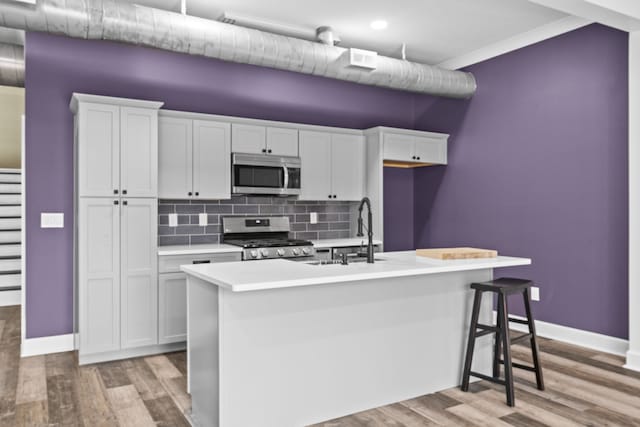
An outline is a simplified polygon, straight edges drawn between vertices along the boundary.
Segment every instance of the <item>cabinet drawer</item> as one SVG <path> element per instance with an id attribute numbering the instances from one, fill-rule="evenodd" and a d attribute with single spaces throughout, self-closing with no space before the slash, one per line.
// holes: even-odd
<path id="1" fill-rule="evenodd" d="M 180 266 L 189 264 L 208 263 L 229 262 L 241 260 L 241 253 L 221 253 L 217 254 L 185 255 L 159 256 L 159 273 L 167 273 L 180 272 Z"/>

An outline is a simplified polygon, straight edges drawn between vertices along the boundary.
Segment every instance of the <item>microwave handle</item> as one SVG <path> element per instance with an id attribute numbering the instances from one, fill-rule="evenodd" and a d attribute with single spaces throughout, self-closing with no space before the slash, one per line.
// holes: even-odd
<path id="1" fill-rule="evenodd" d="M 283 166 L 284 170 L 284 189 L 286 189 L 288 188 L 289 180 L 289 171 L 287 166 L 285 165 Z"/>

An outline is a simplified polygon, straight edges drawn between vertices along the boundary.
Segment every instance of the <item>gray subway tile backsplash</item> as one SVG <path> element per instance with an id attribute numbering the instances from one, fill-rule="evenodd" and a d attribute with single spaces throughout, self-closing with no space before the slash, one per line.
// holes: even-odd
<path id="1" fill-rule="evenodd" d="M 159 201 L 158 238 L 159 246 L 214 243 L 221 243 L 221 225 L 223 216 L 242 215 L 289 216 L 291 225 L 290 237 L 309 240 L 352 237 L 351 226 L 351 213 L 358 202 L 318 201 L 301 201 L 280 197 L 254 196 L 234 196 L 228 200 L 163 200 Z M 168 227 L 168 217 L 170 213 L 178 213 L 178 227 Z M 208 226 L 199 226 L 199 213 L 207 213 Z M 310 224 L 310 212 L 318 212 L 318 224 Z"/>

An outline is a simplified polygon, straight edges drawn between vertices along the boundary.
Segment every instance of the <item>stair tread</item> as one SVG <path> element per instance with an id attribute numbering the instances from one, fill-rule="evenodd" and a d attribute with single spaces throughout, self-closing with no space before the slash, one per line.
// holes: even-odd
<path id="1" fill-rule="evenodd" d="M 1 232 L 0 233 L 0 244 L 19 244 L 21 243 L 22 233 L 21 231 L 3 231 Z"/>

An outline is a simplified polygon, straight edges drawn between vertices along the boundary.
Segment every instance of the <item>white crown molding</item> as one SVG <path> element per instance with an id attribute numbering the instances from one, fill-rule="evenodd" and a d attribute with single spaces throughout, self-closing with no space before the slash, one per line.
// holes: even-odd
<path id="1" fill-rule="evenodd" d="M 563 342 L 607 353 L 623 356 L 627 353 L 629 346 L 629 342 L 623 339 L 606 335 L 537 320 L 535 321 L 536 333 L 538 336 Z M 528 332 L 528 326 L 522 324 L 510 323 L 510 329 L 520 332 Z M 524 317 L 513 315 L 509 315 L 510 318 L 520 319 L 524 320 Z M 494 323 L 496 318 L 495 309 L 493 313 Z"/>
<path id="2" fill-rule="evenodd" d="M 454 70 L 466 67 L 504 54 L 539 42 L 574 30 L 583 27 L 593 22 L 579 17 L 571 16 L 564 18 L 515 36 L 495 43 L 437 64 L 438 67 Z"/>
<path id="3" fill-rule="evenodd" d="M 64 334 L 66 335 L 61 335 L 37 338 L 28 338 L 24 340 L 21 346 L 21 357 L 26 357 L 38 355 L 71 351 L 75 350 L 75 334 Z"/>

